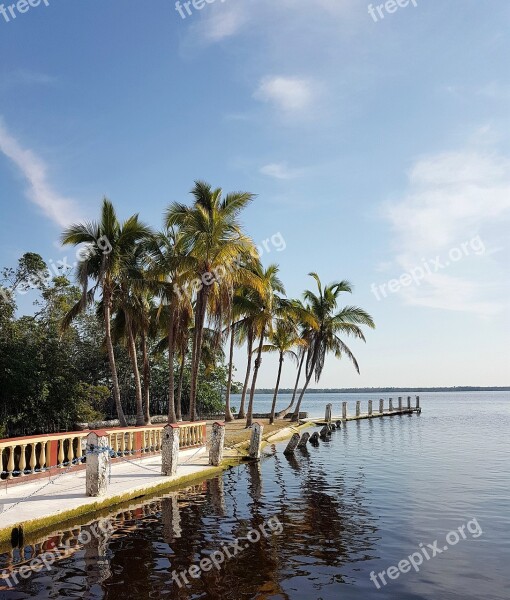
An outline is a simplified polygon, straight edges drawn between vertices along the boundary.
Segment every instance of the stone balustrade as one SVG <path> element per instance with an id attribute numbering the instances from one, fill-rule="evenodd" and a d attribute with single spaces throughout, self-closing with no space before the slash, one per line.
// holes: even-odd
<path id="1" fill-rule="evenodd" d="M 4 439 L 0 441 L 0 455 L 1 479 L 9 481 L 13 480 L 24 481 L 37 477 L 52 475 L 67 469 L 83 468 L 85 461 L 85 441 L 89 431 L 79 431 Z M 164 423 L 140 427 L 112 428 L 105 429 L 108 439 L 108 445 L 111 450 L 112 461 L 125 456 L 133 456 L 138 458 L 160 452 L 162 444 L 162 432 Z M 206 445 L 206 421 L 179 423 L 180 433 L 180 449 L 194 448 Z"/>

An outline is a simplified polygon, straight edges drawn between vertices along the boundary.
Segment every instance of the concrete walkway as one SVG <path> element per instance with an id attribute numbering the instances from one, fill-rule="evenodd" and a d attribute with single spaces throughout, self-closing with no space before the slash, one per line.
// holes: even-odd
<path id="1" fill-rule="evenodd" d="M 87 497 L 85 493 L 85 470 L 72 472 L 7 487 L 0 484 L 0 542 L 9 538 L 11 529 L 20 524 L 34 524 L 49 521 L 44 525 L 63 520 L 79 514 L 91 512 L 108 505 L 155 491 L 160 487 L 171 486 L 202 476 L 213 475 L 215 470 L 221 471 L 221 468 L 208 466 L 208 454 L 205 447 L 180 452 L 177 475 L 171 477 L 161 476 L 161 454 L 155 455 L 146 458 L 131 460 L 116 460 L 111 462 L 111 479 L 107 496 Z"/>

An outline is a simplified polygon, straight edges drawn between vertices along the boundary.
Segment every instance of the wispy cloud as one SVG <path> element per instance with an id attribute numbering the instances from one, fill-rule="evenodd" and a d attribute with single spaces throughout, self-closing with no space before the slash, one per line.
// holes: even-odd
<path id="1" fill-rule="evenodd" d="M 47 217 L 60 227 L 64 227 L 78 220 L 78 212 L 75 202 L 71 199 L 63 196 L 54 190 L 48 180 L 46 164 L 31 150 L 23 147 L 19 141 L 9 132 L 0 118 L 0 150 L 19 170 L 28 184 L 27 196 L 32 203 L 39 207 Z"/>
<path id="2" fill-rule="evenodd" d="M 39 72 L 22 69 L 18 70 L 5 73 L 0 83 L 0 91 L 4 91 L 21 86 L 46 85 L 54 84 L 57 80 L 56 78 L 47 74 Z"/>
<path id="3" fill-rule="evenodd" d="M 262 101 L 271 103 L 283 112 L 289 113 L 293 113 L 305 111 L 311 107 L 314 99 L 314 88 L 313 83 L 309 80 L 293 77 L 271 76 L 262 79 L 254 95 L 255 98 Z"/>
<path id="4" fill-rule="evenodd" d="M 265 165 L 260 168 L 260 173 L 264 175 L 278 179 L 284 180 L 288 180 L 293 179 L 301 175 L 301 171 L 297 169 L 293 169 L 288 166 L 287 163 L 271 163 L 266 165 Z"/>
<path id="5" fill-rule="evenodd" d="M 408 190 L 400 200 L 384 205 L 384 217 L 393 225 L 395 261 L 403 271 L 407 271 L 427 260 L 444 253 L 477 235 L 494 245 L 503 238 L 510 216 L 510 160 L 493 153 L 471 149 L 462 151 L 442 153 L 417 160 L 410 170 Z M 501 291 L 504 280 L 489 248 L 484 256 L 474 256 L 444 273 L 430 273 L 419 287 L 402 288 L 401 292 L 407 304 L 473 312 L 486 316 L 497 312 L 503 305 L 503 298 L 495 298 L 495 290 Z"/>

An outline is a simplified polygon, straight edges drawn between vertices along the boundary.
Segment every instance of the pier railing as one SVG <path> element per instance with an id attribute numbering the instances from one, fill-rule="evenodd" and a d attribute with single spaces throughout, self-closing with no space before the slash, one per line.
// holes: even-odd
<path id="1" fill-rule="evenodd" d="M 0 455 L 1 479 L 10 481 L 16 479 L 25 481 L 64 470 L 83 468 L 86 460 L 85 449 L 86 438 L 90 431 L 79 431 L 4 439 L 0 441 Z M 112 428 L 105 429 L 114 460 L 129 456 L 138 458 L 161 452 L 162 435 L 164 423 L 140 427 Z M 188 449 L 206 445 L 206 421 L 179 423 L 180 435 L 180 450 Z"/>

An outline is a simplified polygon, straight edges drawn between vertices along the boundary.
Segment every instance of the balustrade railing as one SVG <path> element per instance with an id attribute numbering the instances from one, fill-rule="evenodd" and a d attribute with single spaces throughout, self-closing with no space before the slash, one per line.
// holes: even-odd
<path id="1" fill-rule="evenodd" d="M 12 480 L 18 478 L 31 478 L 62 470 L 82 467 L 86 459 L 85 452 L 86 438 L 90 431 L 81 431 L 4 439 L 0 441 L 0 456 L 1 480 Z M 155 453 L 161 452 L 162 436 L 164 423 L 140 427 L 112 428 L 105 429 L 113 461 L 129 455 L 138 458 Z M 180 431 L 180 448 L 185 449 L 206 445 L 206 422 L 191 422 L 189 423 L 179 423 Z"/>

